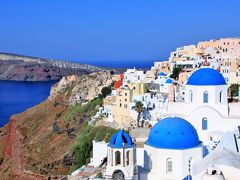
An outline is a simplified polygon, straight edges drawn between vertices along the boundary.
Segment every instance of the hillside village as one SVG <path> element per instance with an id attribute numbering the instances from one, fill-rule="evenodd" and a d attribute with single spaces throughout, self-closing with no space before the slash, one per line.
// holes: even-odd
<path id="1" fill-rule="evenodd" d="M 204 42 L 200 42 L 196 45 L 183 46 L 173 52 L 172 51 L 168 61 L 155 62 L 151 68 L 145 72 L 141 70 L 133 69 L 128 69 L 122 74 L 112 75 L 111 79 L 108 83 L 108 87 L 113 82 L 113 88 L 110 95 L 107 96 L 104 100 L 104 105 L 96 116 L 102 114 L 106 114 L 105 121 L 115 125 L 116 128 L 121 128 L 126 129 L 137 126 L 136 121 L 138 113 L 133 109 L 137 101 L 141 101 L 145 110 L 142 113 L 140 121 L 144 121 L 144 126 L 155 124 L 162 115 L 167 112 L 168 107 L 171 102 L 186 102 L 186 87 L 187 81 L 192 74 L 194 72 L 200 68 L 213 68 L 222 74 L 229 88 L 233 84 L 240 84 L 240 38 L 225 38 L 227 39 L 212 40 Z M 68 84 L 70 84 L 75 81 L 78 77 L 73 75 L 73 76 L 64 77 L 59 84 L 60 89 Z M 81 96 L 79 93 L 75 93 L 71 100 L 71 104 L 76 104 L 80 103 Z M 227 94 L 229 100 L 231 95 L 229 90 Z M 87 99 L 93 96 L 91 92 Z"/>
<path id="2" fill-rule="evenodd" d="M 191 179 L 200 179 L 217 178 L 233 179 L 236 174 L 240 175 L 240 166 L 239 161 L 232 159 L 231 156 L 235 156 L 240 160 L 239 150 L 240 146 L 240 114 L 239 110 L 240 106 L 238 93 L 240 80 L 240 38 L 223 38 L 223 39 L 200 42 L 196 45 L 183 46 L 170 53 L 169 60 L 156 62 L 149 70 L 143 71 L 135 69 L 128 69 L 122 74 L 111 75 L 112 85 L 108 85 L 112 92 L 106 96 L 103 101 L 103 105 L 95 115 L 89 120 L 89 125 L 103 125 L 122 130 L 115 134 L 109 143 L 93 141 L 93 156 L 90 163 L 74 172 L 68 178 L 96 178 L 99 167 L 103 168 L 101 176 L 110 179 L 124 178 L 129 179 L 154 179 L 158 178 L 163 179 L 167 178 L 172 179 Z M 174 144 L 176 142 L 167 136 L 163 137 L 157 134 L 153 135 L 152 131 L 164 121 L 177 121 L 171 126 L 182 129 L 177 124 L 178 118 L 191 124 L 198 134 L 199 139 L 196 145 L 185 148 L 175 148 L 170 146 L 162 148 L 155 140 L 151 140 L 151 136 L 159 136 L 153 138 L 165 138 Z M 153 162 L 150 167 L 145 161 L 152 155 L 156 158 L 163 158 L 161 154 L 164 149 L 164 156 L 176 156 L 175 151 L 186 153 L 196 160 L 185 164 L 183 159 L 176 162 L 163 162 Z M 130 167 L 124 165 L 125 154 L 121 158 L 116 155 L 112 161 L 120 161 L 113 164 L 109 165 L 113 151 L 126 151 L 129 149 L 133 156 L 132 162 L 126 164 L 133 163 Z M 68 84 L 75 81 L 74 76 L 70 76 L 61 80 L 60 84 Z M 77 93 L 71 100 L 70 104 L 78 104 L 82 96 Z M 224 154 L 228 154 L 215 162 L 207 160 Z M 170 169 L 170 173 L 160 166 L 162 163 Z M 181 171 L 173 172 L 175 164 Z M 122 138 L 121 143 L 114 140 L 114 138 Z M 227 161 L 223 168 L 221 161 Z M 103 163 L 105 158 L 107 158 L 107 163 Z M 158 150 L 160 154 L 154 155 Z M 153 166 L 159 167 L 158 171 Z M 175 131 L 170 127 L 169 131 Z M 186 154 L 181 158 L 186 158 Z"/>
<path id="3" fill-rule="evenodd" d="M 206 41 L 193 45 L 181 47 L 172 52 L 168 60 L 156 62 L 149 70 L 127 69 L 123 74 L 115 74 L 110 70 L 99 71 L 89 74 L 65 76 L 56 84 L 52 88 L 49 98 L 39 105 L 11 118 L 10 123 L 0 130 L 0 175 L 5 178 L 39 179 L 43 178 L 54 179 L 137 179 L 141 180 L 170 179 L 195 179 L 199 180 L 218 179 L 226 179 L 233 180 L 240 176 L 240 118 L 239 87 L 240 81 L 239 77 L 240 61 L 240 38 L 226 38 L 222 39 Z M 50 157 L 45 155 L 55 152 Z"/>

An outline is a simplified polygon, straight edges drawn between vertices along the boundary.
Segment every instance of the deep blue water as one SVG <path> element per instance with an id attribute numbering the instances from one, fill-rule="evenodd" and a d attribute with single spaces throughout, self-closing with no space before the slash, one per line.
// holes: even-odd
<path id="1" fill-rule="evenodd" d="M 34 106 L 38 104 L 44 100 L 49 96 L 51 87 L 54 83 L 57 83 L 55 81 L 43 82 L 29 82 L 7 81 L 0 81 L 0 127 L 1 127 L 7 123 L 11 115 L 23 112 L 29 108 Z"/>

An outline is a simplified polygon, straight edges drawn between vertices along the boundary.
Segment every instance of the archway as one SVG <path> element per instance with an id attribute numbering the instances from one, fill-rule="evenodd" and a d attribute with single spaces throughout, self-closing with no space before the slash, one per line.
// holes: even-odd
<path id="1" fill-rule="evenodd" d="M 125 180 L 125 176 L 123 172 L 120 170 L 116 170 L 115 172 L 114 170 L 113 176 L 112 174 L 113 180 Z"/>
<path id="2" fill-rule="evenodd" d="M 115 164 L 116 166 L 121 164 L 121 153 L 118 151 L 116 151 L 115 154 Z"/>
<path id="3" fill-rule="evenodd" d="M 166 173 L 172 173 L 173 171 L 173 162 L 171 158 L 168 158 L 166 161 Z"/>

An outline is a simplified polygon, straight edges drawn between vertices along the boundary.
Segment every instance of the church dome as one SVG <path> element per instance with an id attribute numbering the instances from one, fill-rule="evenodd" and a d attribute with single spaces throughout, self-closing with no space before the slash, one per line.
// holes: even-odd
<path id="1" fill-rule="evenodd" d="M 107 145 L 114 148 L 122 148 L 131 147 L 135 144 L 132 141 L 132 139 L 127 133 L 122 130 L 119 131 L 112 136 L 109 144 Z"/>
<path id="2" fill-rule="evenodd" d="M 150 131 L 148 139 L 146 143 L 147 145 L 158 148 L 171 149 L 182 149 L 191 148 L 199 145 L 200 143 L 198 135 L 195 128 L 187 121 L 179 117 L 168 117 L 161 120 L 152 127 Z"/>
<path id="3" fill-rule="evenodd" d="M 206 86 L 213 85 L 226 85 L 225 79 L 224 78 L 221 73 L 214 69 L 210 68 L 201 68 L 193 73 L 189 78 L 187 84 L 188 85 Z"/>
<path id="4" fill-rule="evenodd" d="M 166 74 L 162 72 L 161 72 L 157 75 L 160 76 L 166 76 Z"/>
<path id="5" fill-rule="evenodd" d="M 173 80 L 172 79 L 168 79 L 164 82 L 167 84 L 172 84 L 173 82 Z"/>

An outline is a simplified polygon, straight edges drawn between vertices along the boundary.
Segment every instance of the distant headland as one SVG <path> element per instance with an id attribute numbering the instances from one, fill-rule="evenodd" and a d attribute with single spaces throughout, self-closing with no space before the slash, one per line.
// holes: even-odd
<path id="1" fill-rule="evenodd" d="M 61 60 L 55 60 L 36 57 L 27 56 L 23 55 L 8 53 L 0 53 L 0 80 L 5 80 L 28 81 L 39 81 L 60 80 L 63 76 L 74 75 L 88 74 L 90 73 L 105 70 L 121 71 L 120 69 L 116 69 L 106 68 L 85 64 L 80 64 L 80 63 Z"/>

